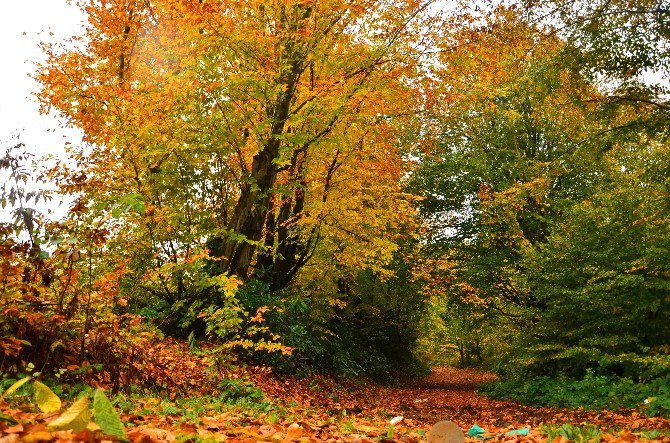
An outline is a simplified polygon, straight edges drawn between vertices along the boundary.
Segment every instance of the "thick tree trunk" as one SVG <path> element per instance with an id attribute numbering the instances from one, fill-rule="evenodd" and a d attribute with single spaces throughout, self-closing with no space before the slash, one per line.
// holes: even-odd
<path id="1" fill-rule="evenodd" d="M 229 224 L 229 228 L 234 234 L 244 236 L 246 240 L 240 240 L 235 237 L 224 238 L 222 253 L 224 260 L 223 271 L 246 278 L 248 274 L 248 270 L 256 247 L 250 242 L 256 242 L 261 239 L 263 231 L 263 225 L 270 209 L 269 203 L 271 190 L 275 183 L 277 172 L 273 160 L 278 157 L 279 140 L 273 139 L 267 143 L 265 148 L 254 157 L 250 182 L 244 185 Z"/>
<path id="2" fill-rule="evenodd" d="M 228 226 L 234 235 L 223 238 L 222 256 L 223 260 L 222 271 L 237 275 L 243 279 L 247 279 L 256 248 L 254 243 L 262 240 L 263 228 L 270 212 L 270 203 L 278 171 L 275 161 L 279 156 L 281 140 L 299 79 L 306 67 L 307 60 L 304 48 L 297 41 L 289 40 L 286 44 L 285 58 L 286 66 L 281 68 L 278 83 L 284 86 L 283 91 L 277 98 L 273 106 L 268 107 L 267 116 L 273 120 L 269 136 L 262 149 L 254 156 L 249 181 L 244 184 Z M 290 25 L 297 32 L 311 12 L 311 8 L 301 8 Z M 238 237 L 243 235 L 244 239 Z"/>

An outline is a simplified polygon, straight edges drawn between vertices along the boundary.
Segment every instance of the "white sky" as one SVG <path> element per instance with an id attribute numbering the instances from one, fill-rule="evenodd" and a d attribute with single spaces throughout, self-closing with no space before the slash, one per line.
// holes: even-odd
<path id="1" fill-rule="evenodd" d="M 32 95 L 38 88 L 37 84 L 29 77 L 35 69 L 35 63 L 45 59 L 38 44 L 43 41 L 62 41 L 82 31 L 84 16 L 80 10 L 66 0 L 0 0 L 0 60 L 2 64 L 0 71 L 0 155 L 3 155 L 7 146 L 16 144 L 16 136 L 20 134 L 20 141 L 26 144 L 26 149 L 40 157 L 49 154 L 62 156 L 65 140 L 75 145 L 81 142 L 81 134 L 74 130 L 66 130 L 55 115 L 44 116 L 39 114 L 38 104 Z M 39 208 L 43 210 L 53 209 L 56 213 L 62 213 L 62 209 L 57 208 L 55 202 L 48 208 Z M 7 218 L 9 209 L 0 209 L 0 221 Z"/>

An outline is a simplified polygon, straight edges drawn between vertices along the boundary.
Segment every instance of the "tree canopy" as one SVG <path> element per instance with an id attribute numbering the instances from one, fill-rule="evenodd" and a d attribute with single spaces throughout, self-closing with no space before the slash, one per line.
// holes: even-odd
<path id="1" fill-rule="evenodd" d="M 88 19 L 85 34 L 64 43 L 43 44 L 46 58 L 35 73 L 43 113 L 53 111 L 84 133 L 83 142 L 43 170 L 31 170 L 22 143 L 10 146 L 0 164 L 8 179 L 0 194 L 2 205 L 13 209 L 14 221 L 0 228 L 0 353 L 0 370 L 25 368 L 28 361 L 49 371 L 100 363 L 100 379 L 116 391 L 144 376 L 138 363 L 156 343 L 176 344 L 217 375 L 235 361 L 271 366 L 277 372 L 301 375 L 315 371 L 392 380 L 400 369 L 415 376 L 435 364 L 475 365 L 498 371 L 505 395 L 546 405 L 641 407 L 649 416 L 670 412 L 666 383 L 670 374 L 670 193 L 668 72 L 669 7 L 666 0 L 459 2 L 454 5 L 428 0 L 82 0 Z M 65 220 L 53 221 L 40 213 L 37 202 L 54 194 L 68 195 L 73 202 Z M 588 396 L 611 385 L 610 400 L 621 390 L 635 392 L 618 403 L 591 400 Z M 152 370 L 153 384 L 180 385 L 157 364 Z M 74 412 L 85 419 L 91 410 L 83 399 Z M 96 393 L 98 407 L 110 418 L 108 401 Z M 41 399 L 54 399 L 40 384 L 31 384 Z M 36 182 L 48 182 L 54 191 L 30 189 Z"/>

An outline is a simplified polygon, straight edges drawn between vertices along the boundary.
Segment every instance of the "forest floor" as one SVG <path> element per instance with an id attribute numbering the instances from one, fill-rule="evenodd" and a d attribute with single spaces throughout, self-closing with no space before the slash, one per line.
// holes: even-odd
<path id="1" fill-rule="evenodd" d="M 442 420 L 452 420 L 466 433 L 474 424 L 486 430 L 485 441 L 530 442 L 553 441 L 557 443 L 588 440 L 610 442 L 652 441 L 670 443 L 670 419 L 644 417 L 633 411 L 590 411 L 531 407 L 508 401 L 495 400 L 477 393 L 478 385 L 496 378 L 493 374 L 472 369 L 436 367 L 428 377 L 390 386 L 360 380 L 334 379 L 317 375 L 301 378 L 275 375 L 265 367 L 234 368 L 228 375 L 232 381 L 227 389 L 236 389 L 236 396 L 223 401 L 220 392 L 214 396 L 204 369 L 206 357 L 194 357 L 181 342 L 167 341 L 152 351 L 152 358 L 170 371 L 178 395 L 151 394 L 146 391 L 116 398 L 129 440 L 135 443 L 210 442 L 329 442 L 359 442 L 364 443 L 400 441 L 414 443 L 422 441 L 433 424 Z M 51 431 L 46 425 L 59 414 L 42 414 L 31 405 L 27 395 L 22 399 L 0 404 L 0 412 L 16 421 L 0 420 L 0 443 L 55 441 L 103 441 L 99 428 L 92 424 L 85 430 L 76 434 L 69 431 Z M 389 420 L 397 415 L 404 419 L 389 434 Z M 505 435 L 508 430 L 530 428 L 528 435 Z M 561 434 L 554 430 L 566 423 L 572 426 Z M 466 437 L 467 442 L 484 441 L 475 437 Z M 105 379 L 94 384 L 105 386 Z"/>

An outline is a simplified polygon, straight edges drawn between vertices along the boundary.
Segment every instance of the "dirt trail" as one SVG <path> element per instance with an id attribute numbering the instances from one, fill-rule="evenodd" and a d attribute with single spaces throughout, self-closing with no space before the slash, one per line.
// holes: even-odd
<path id="1" fill-rule="evenodd" d="M 449 367 L 435 367 L 429 376 L 416 380 L 409 380 L 397 386 L 384 386 L 374 383 L 346 379 L 334 380 L 329 377 L 314 374 L 304 378 L 276 374 L 267 367 L 250 366 L 219 377 L 243 380 L 249 378 L 271 399 L 283 400 L 285 404 L 292 404 L 297 416 L 307 409 L 312 409 L 316 414 L 357 416 L 383 422 L 388 413 L 402 415 L 419 427 L 426 428 L 438 421 L 447 419 L 456 422 L 462 429 L 469 429 L 474 423 L 490 431 L 528 426 L 536 428 L 541 424 L 557 423 L 594 424 L 605 430 L 613 428 L 628 429 L 648 428 L 670 431 L 670 419 L 641 417 L 639 413 L 628 411 L 589 411 L 525 406 L 515 402 L 495 400 L 477 393 L 477 388 L 483 383 L 496 379 L 493 373 L 472 369 L 464 369 Z M 207 382 L 206 365 L 191 354 L 185 341 L 163 340 L 150 351 L 171 374 L 180 374 L 179 380 L 185 396 L 198 395 L 198 387 L 201 394 L 212 394 L 216 388 Z"/>
<path id="2" fill-rule="evenodd" d="M 408 381 L 400 386 L 386 386 L 358 381 L 341 380 L 315 375 L 304 378 L 277 375 L 267 368 L 248 367 L 227 375 L 246 384 L 249 376 L 265 393 L 267 398 L 283 405 L 286 417 L 272 420 L 266 415 L 247 414 L 235 409 L 223 412 L 206 409 L 199 411 L 198 421 L 186 420 L 179 414 L 159 414 L 146 408 L 123 414 L 122 419 L 128 423 L 127 434 L 133 442 L 175 443 L 177 436 L 185 441 L 192 441 L 194 434 L 205 440 L 244 443 L 294 441 L 338 443 L 365 443 L 386 442 L 390 416 L 402 414 L 405 418 L 397 427 L 396 442 L 417 443 L 421 440 L 419 430 L 427 431 L 436 421 L 448 419 L 457 423 L 465 431 L 476 423 L 494 436 L 490 442 L 538 443 L 546 441 L 546 436 L 537 428 L 544 423 L 596 424 L 603 430 L 617 428 L 626 430 L 603 435 L 603 441 L 609 443 L 631 443 L 639 440 L 642 429 L 670 430 L 670 421 L 666 419 L 644 418 L 635 413 L 569 411 L 553 408 L 534 408 L 511 402 L 494 400 L 476 393 L 477 386 L 494 378 L 492 374 L 471 369 L 435 368 L 431 375 L 419 380 Z M 51 431 L 46 424 L 54 418 L 54 414 L 43 414 L 31 406 L 12 408 L 7 402 L 0 404 L 0 411 L 20 423 L 14 425 L 0 421 L 0 443 L 17 443 L 21 441 L 77 441 L 96 442 L 103 438 L 98 431 L 85 430 L 76 434 L 71 431 Z M 194 364 L 193 360 L 175 358 L 173 348 L 169 363 L 172 373 L 181 373 L 180 381 L 187 387 L 208 379 L 202 372 L 203 365 Z M 531 432 L 526 436 L 505 436 L 505 432 L 519 427 L 531 427 Z M 670 443 L 670 437 L 654 440 L 661 443 Z M 189 394 L 195 396 L 206 394 L 193 389 Z M 472 437 L 465 439 L 467 443 L 482 441 Z"/>
<path id="3" fill-rule="evenodd" d="M 332 379 L 316 376 L 300 379 L 273 376 L 268 373 L 255 379 L 269 397 L 279 398 L 333 413 L 341 413 L 345 410 L 350 414 L 372 417 L 383 417 L 385 413 L 404 416 L 407 421 L 425 429 L 440 420 L 452 420 L 463 429 L 469 429 L 474 423 L 492 432 L 523 427 L 537 428 L 540 424 L 593 424 L 606 431 L 613 428 L 624 429 L 649 429 L 670 430 L 670 419 L 641 417 L 639 413 L 630 411 L 590 411 L 526 406 L 515 402 L 496 400 L 477 393 L 477 388 L 483 383 L 495 379 L 495 375 L 484 371 L 446 367 L 436 367 L 428 377 L 417 380 L 409 380 L 398 386 L 384 386 L 372 383 L 358 384 L 345 380 L 334 383 Z"/>
<path id="4" fill-rule="evenodd" d="M 406 383 L 403 387 L 376 387 L 381 397 L 393 402 L 393 412 L 419 422 L 432 423 L 447 419 L 453 421 L 466 430 L 475 423 L 489 429 L 527 426 L 536 427 L 542 423 L 568 423 L 577 424 L 588 423 L 595 424 L 604 429 L 608 429 L 613 427 L 659 429 L 670 430 L 670 420 L 657 418 L 645 418 L 635 412 L 589 411 L 525 406 L 515 402 L 494 400 L 475 392 L 478 386 L 495 378 L 493 374 L 477 370 L 446 367 L 437 367 L 427 378 Z"/>

